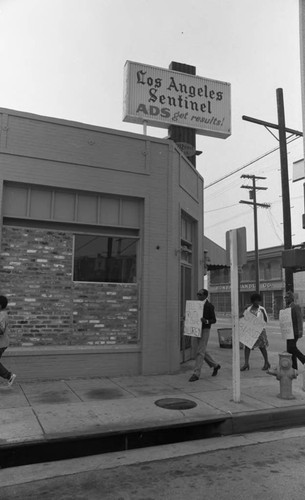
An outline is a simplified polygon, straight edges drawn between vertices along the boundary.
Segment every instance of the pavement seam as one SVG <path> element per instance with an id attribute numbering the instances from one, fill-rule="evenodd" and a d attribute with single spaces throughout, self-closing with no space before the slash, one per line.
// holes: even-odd
<path id="1" fill-rule="evenodd" d="M 22 385 L 21 384 L 20 382 L 19 384 L 18 384 L 25 398 L 28 403 L 29 407 L 32 407 L 31 403 L 24 390 Z"/>
<path id="2" fill-rule="evenodd" d="M 76 392 L 69 384 L 68 381 L 63 380 L 63 381 L 65 384 L 71 391 L 79 400 L 80 402 L 84 402 L 85 401 L 81 399 L 81 398 Z"/>
<path id="3" fill-rule="evenodd" d="M 247 398 L 252 399 L 258 402 L 258 403 L 262 401 L 260 400 L 256 397 L 247 393 L 246 390 L 245 391 L 241 393 L 241 403 L 242 401 L 242 395 L 246 396 Z M 271 403 L 265 403 L 269 405 L 270 405 L 271 408 L 278 408 L 277 406 Z"/>
<path id="4" fill-rule="evenodd" d="M 121 389 L 127 392 L 134 397 L 136 397 L 136 395 L 131 391 L 127 388 L 121 385 L 112 379 L 113 378 L 107 377 L 107 379 L 111 381 L 111 382 L 115 384 Z"/>
<path id="5" fill-rule="evenodd" d="M 46 435 L 46 433 L 40 421 L 38 414 L 36 412 L 35 407 L 32 406 L 30 407 L 40 427 L 42 431 L 43 439 L 45 439 Z"/>

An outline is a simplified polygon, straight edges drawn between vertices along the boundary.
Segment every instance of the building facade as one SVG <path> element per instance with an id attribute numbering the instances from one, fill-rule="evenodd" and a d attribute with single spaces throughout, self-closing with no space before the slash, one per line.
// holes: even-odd
<path id="1" fill-rule="evenodd" d="M 260 293 L 262 297 L 262 303 L 271 317 L 278 318 L 279 310 L 282 309 L 284 304 L 283 299 L 285 289 L 284 274 L 284 270 L 282 266 L 282 256 L 283 246 L 278 246 L 259 250 L 259 259 Z M 224 266 L 220 269 L 214 269 L 209 272 L 209 288 L 212 300 L 218 313 L 231 314 L 231 297 L 230 274 L 230 268 Z M 255 260 L 255 252 L 247 252 L 247 262 L 242 268 L 239 273 L 240 285 L 240 308 L 242 309 L 250 303 L 250 295 L 255 292 L 256 285 Z M 295 273 L 295 289 L 297 295 L 298 293 L 298 282 L 302 273 Z"/>
<path id="2" fill-rule="evenodd" d="M 192 297 L 201 284 L 198 277 L 203 276 L 202 242 L 203 222 L 203 179 L 172 141 L 8 110 L 0 108 L 0 118 L 1 294 L 8 296 L 11 328 L 11 362 L 30 361 L 31 371 L 43 366 L 44 377 L 57 376 L 79 376 L 81 362 L 83 376 L 103 376 L 119 374 L 160 373 L 177 371 L 181 358 L 181 351 L 186 349 L 181 337 L 181 319 L 185 300 Z"/>

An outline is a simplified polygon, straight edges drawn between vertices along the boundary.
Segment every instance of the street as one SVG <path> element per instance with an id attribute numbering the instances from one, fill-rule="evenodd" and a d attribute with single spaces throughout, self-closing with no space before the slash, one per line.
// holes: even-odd
<path id="1" fill-rule="evenodd" d="M 87 470 L 68 469 L 69 461 L 59 463 L 63 471 L 45 479 L 34 479 L 35 467 L 41 469 L 43 465 L 32 466 L 32 479 L 27 479 L 23 467 L 14 469 L 19 484 L 0 488 L 0 500 L 24 500 L 29 499 L 50 500 L 55 498 L 59 500 L 163 500 L 250 500 L 254 499 L 283 500 L 298 500 L 304 497 L 305 480 L 304 476 L 305 428 L 299 429 L 225 438 L 216 438 L 217 449 L 198 452 L 198 442 L 195 451 L 189 451 L 185 455 L 184 447 L 190 447 L 190 442 L 173 446 L 179 447 L 178 456 L 170 457 L 171 445 L 152 449 L 152 459 L 149 458 L 149 449 L 122 453 L 127 458 L 129 454 L 135 458 L 123 465 L 115 465 L 112 454 L 107 455 L 112 464 L 101 466 L 90 463 L 98 458 L 87 457 Z M 246 446 L 240 446 L 241 439 L 249 440 Z M 114 454 L 118 464 L 122 463 L 119 454 Z M 43 466 L 52 468 L 52 463 Z M 0 473 L 5 475 L 5 469 Z M 65 467 L 67 471 L 64 476 Z"/>

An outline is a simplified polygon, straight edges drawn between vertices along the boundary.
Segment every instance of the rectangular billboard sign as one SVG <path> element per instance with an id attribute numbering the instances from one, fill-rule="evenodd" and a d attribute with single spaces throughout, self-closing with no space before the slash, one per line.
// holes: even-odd
<path id="1" fill-rule="evenodd" d="M 198 134 L 221 138 L 228 138 L 231 134 L 231 85 L 228 83 L 179 72 L 156 67 L 134 62 L 128 61 L 125 63 L 124 88 L 124 102 L 123 121 L 141 124 L 146 121 L 148 125 L 164 128 L 174 125 L 195 129 Z"/>
<path id="2" fill-rule="evenodd" d="M 305 178 L 305 170 L 304 159 L 302 159 L 295 162 L 293 162 L 293 182 L 295 182 L 301 180 Z"/>

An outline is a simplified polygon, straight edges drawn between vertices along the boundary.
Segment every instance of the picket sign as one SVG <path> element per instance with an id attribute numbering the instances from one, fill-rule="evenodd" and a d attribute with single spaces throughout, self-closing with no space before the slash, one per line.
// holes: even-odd
<path id="1" fill-rule="evenodd" d="M 201 332 L 202 324 L 201 320 L 203 313 L 203 301 L 194 301 L 186 300 L 185 318 L 184 325 L 184 330 L 183 334 L 189 336 L 197 337 L 201 337 Z"/>

